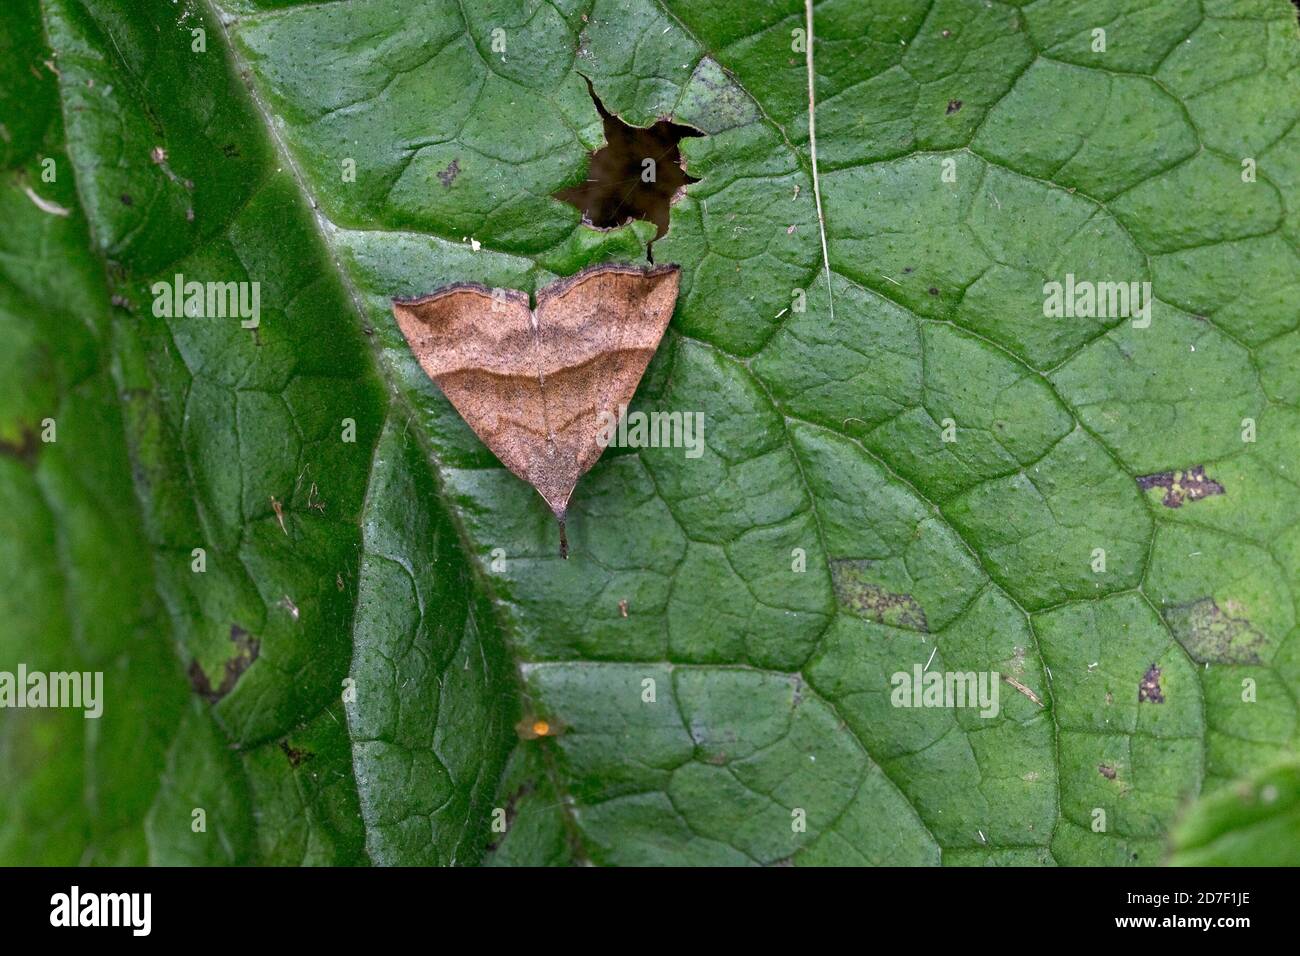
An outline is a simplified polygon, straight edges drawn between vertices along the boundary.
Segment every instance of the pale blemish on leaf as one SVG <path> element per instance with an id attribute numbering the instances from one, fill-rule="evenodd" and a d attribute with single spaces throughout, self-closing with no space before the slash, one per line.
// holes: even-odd
<path id="1" fill-rule="evenodd" d="M 862 559 L 842 559 L 830 562 L 834 589 L 840 604 L 852 614 L 888 625 L 928 633 L 928 623 L 923 609 L 911 594 L 895 593 L 868 580 L 873 562 Z"/>
<path id="2" fill-rule="evenodd" d="M 1235 601 L 1226 601 L 1223 610 L 1211 596 L 1165 608 L 1164 617 L 1175 637 L 1197 663 L 1254 664 L 1262 663 L 1262 652 L 1268 644 L 1267 636 L 1254 628 L 1249 620 L 1241 614 L 1242 607 Z"/>

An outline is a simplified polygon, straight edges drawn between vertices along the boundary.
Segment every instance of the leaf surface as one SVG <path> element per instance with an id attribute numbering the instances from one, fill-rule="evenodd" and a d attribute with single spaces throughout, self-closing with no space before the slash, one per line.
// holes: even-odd
<path id="1" fill-rule="evenodd" d="M 1299 46 L 1294 11 L 1284 0 L 994 4 L 965 0 L 820 3 L 815 10 L 816 162 L 825 221 L 824 254 L 813 188 L 803 4 L 688 0 L 573 3 L 335 0 L 331 2 L 23 0 L 4 9 L 4 221 L 0 316 L 16 345 L 0 358 L 0 484 L 6 605 L 0 664 L 104 669 L 106 715 L 13 710 L 0 717 L 0 768 L 18 782 L 0 801 L 0 859 L 25 862 L 536 863 L 1158 863 L 1185 802 L 1296 750 L 1299 399 Z M 609 449 L 572 496 L 566 563 L 546 504 L 493 458 L 418 367 L 389 305 L 457 281 L 532 291 L 598 261 L 643 262 L 652 223 L 595 231 L 553 193 L 580 182 L 604 129 L 586 81 L 608 109 L 638 127 L 666 117 L 704 133 L 679 144 L 693 182 L 652 254 L 683 269 L 676 314 L 632 408 L 704 413 L 705 450 L 695 459 L 678 448 Z M 1044 316 L 1044 283 L 1065 278 L 1152 283 L 1151 323 Z M 891 706 L 891 676 L 915 669 L 999 673 L 1000 712 Z M 175 278 L 260 283 L 261 323 L 155 315 L 156 287 Z M 47 415 L 58 420 L 58 442 L 29 444 Z M 47 213 L 26 189 L 70 212 Z"/>

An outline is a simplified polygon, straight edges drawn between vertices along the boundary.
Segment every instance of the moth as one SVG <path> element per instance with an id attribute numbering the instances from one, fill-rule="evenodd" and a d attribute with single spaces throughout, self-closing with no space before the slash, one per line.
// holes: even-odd
<path id="1" fill-rule="evenodd" d="M 460 282 L 414 299 L 394 298 L 392 311 L 404 336 L 425 373 L 440 387 L 467 424 L 512 473 L 533 485 L 552 510 L 559 524 L 561 555 L 567 559 L 566 514 L 577 481 L 596 463 L 604 448 L 598 439 L 602 422 L 629 403 L 671 319 L 679 288 L 678 265 L 647 267 L 607 264 L 590 267 L 541 288 L 534 308 L 525 292 Z"/>

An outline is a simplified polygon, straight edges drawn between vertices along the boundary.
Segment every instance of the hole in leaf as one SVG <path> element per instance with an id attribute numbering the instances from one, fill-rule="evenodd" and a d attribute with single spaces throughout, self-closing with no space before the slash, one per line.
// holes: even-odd
<path id="1" fill-rule="evenodd" d="M 698 180 L 684 172 L 678 144 L 682 138 L 704 135 L 693 128 L 663 119 L 646 128 L 631 126 L 605 108 L 588 80 L 589 93 L 603 120 L 606 145 L 592 153 L 586 182 L 555 192 L 555 197 L 581 210 L 585 222 L 600 228 L 614 228 L 635 219 L 641 219 L 657 224 L 656 241 L 668 231 L 670 205 L 681 189 Z"/>

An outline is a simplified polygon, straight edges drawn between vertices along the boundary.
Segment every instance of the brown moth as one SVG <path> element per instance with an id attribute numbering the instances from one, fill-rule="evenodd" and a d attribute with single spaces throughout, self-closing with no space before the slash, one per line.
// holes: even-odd
<path id="1" fill-rule="evenodd" d="M 393 311 L 402 332 L 424 371 L 437 383 L 469 426 L 512 473 L 534 485 L 559 521 L 561 556 L 568 557 L 564 522 L 570 498 L 579 478 L 595 464 L 604 449 L 598 438 L 605 412 L 615 416 L 630 400 L 671 319 L 679 287 L 679 267 L 674 264 L 648 268 L 609 264 L 590 267 L 540 289 L 534 310 L 526 293 L 466 283 L 453 284 L 416 299 L 393 299 Z"/>

